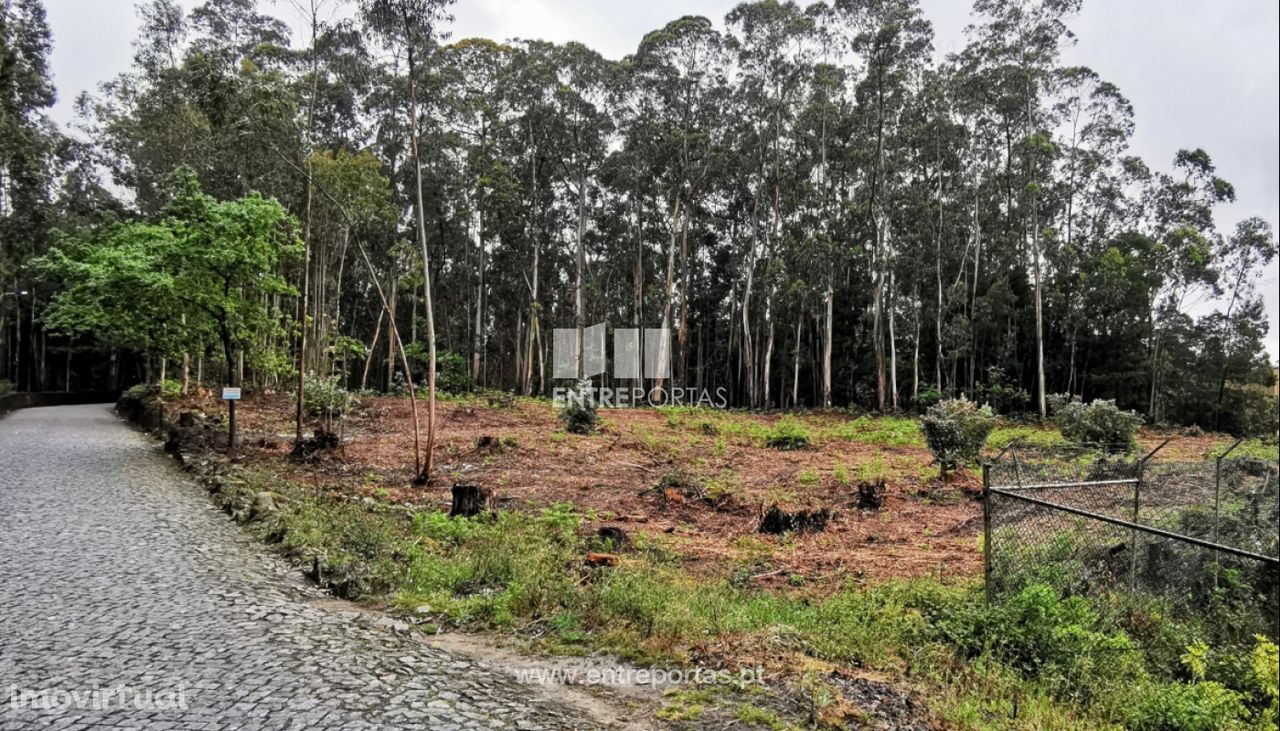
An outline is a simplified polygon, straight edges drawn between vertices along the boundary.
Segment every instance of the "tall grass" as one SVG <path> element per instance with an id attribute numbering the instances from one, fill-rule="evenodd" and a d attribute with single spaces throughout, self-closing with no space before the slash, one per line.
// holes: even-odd
<path id="1" fill-rule="evenodd" d="M 1031 583 L 1005 602 L 987 605 L 977 583 L 942 584 L 932 580 L 894 581 L 871 587 L 849 586 L 824 599 L 789 598 L 720 581 L 698 580 L 681 570 L 672 557 L 637 540 L 638 547 L 614 567 L 588 567 L 582 560 L 595 539 L 582 534 L 580 516 L 567 506 L 555 506 L 535 514 L 504 513 L 492 518 L 451 519 L 434 512 L 413 515 L 343 502 L 301 499 L 281 518 L 284 545 L 292 551 L 322 556 L 328 574 L 366 574 L 358 585 L 368 593 L 391 592 L 400 607 L 426 610 L 445 621 L 485 627 L 542 627 L 546 648 L 567 652 L 607 650 L 638 661 L 684 663 L 709 642 L 770 647 L 777 658 L 792 658 L 797 667 L 814 660 L 887 672 L 924 691 L 936 711 L 958 728 L 1099 728 L 1113 726 L 1159 729 L 1264 728 L 1274 701 L 1265 676 L 1274 677 L 1274 644 L 1258 643 L 1260 661 L 1218 650 L 1199 673 L 1191 673 L 1179 660 L 1145 655 L 1142 633 L 1175 633 L 1188 648 L 1210 636 L 1205 629 L 1188 623 L 1173 627 L 1157 608 L 1125 605 L 1123 599 L 1066 597 L 1046 583 Z"/>

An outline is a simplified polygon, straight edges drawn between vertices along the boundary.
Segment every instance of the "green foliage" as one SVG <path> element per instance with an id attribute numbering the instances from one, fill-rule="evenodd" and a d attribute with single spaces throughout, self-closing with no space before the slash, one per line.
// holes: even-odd
<path id="1" fill-rule="evenodd" d="M 461 355 L 452 351 L 438 349 L 436 357 L 436 386 L 438 391 L 447 394 L 455 395 L 467 393 L 469 386 L 469 372 L 466 359 Z M 429 363 L 429 349 L 425 342 L 416 341 L 405 345 L 405 353 L 412 369 L 415 383 L 425 387 Z"/>
<path id="2" fill-rule="evenodd" d="M 772 637 L 816 659 L 889 671 L 910 659 L 914 677 L 926 683 L 961 683 L 945 690 L 948 701 L 1008 714 L 998 701 L 1013 692 L 1023 698 L 1028 718 L 1042 716 L 1040 727 L 1057 728 L 1073 717 L 1088 727 L 1114 722 L 1147 729 L 1264 728 L 1276 701 L 1276 647 L 1260 637 L 1250 652 L 1194 645 L 1184 653 L 1191 683 L 1172 678 L 1170 668 L 1154 665 L 1120 622 L 1138 610 L 1065 593 L 1044 583 L 1030 583 L 1007 599 L 988 604 L 977 584 L 944 585 L 930 580 L 894 581 L 874 586 L 851 586 L 823 599 L 781 597 L 717 580 L 691 579 L 662 554 L 638 542 L 636 553 L 619 567 L 584 567 L 580 556 L 591 547 L 581 530 L 584 517 L 570 505 L 554 504 L 536 513 L 499 513 L 496 517 L 459 519 L 434 511 L 417 513 L 408 522 L 395 512 L 340 501 L 307 498 L 284 515 L 287 548 L 321 554 L 327 575 L 355 595 L 395 591 L 398 606 L 428 610 L 442 619 L 476 625 L 551 627 L 551 644 L 602 649 L 650 662 L 715 637 Z M 1146 610 L 1142 632 L 1187 636 L 1159 612 Z M 1202 725 L 1215 717 L 1221 725 Z"/>
<path id="3" fill-rule="evenodd" d="M 1221 731 L 1244 728 L 1249 715 L 1240 694 L 1214 682 L 1160 684 L 1149 686 L 1139 695 L 1126 720 L 1126 726 L 1133 731 Z"/>
<path id="4" fill-rule="evenodd" d="M 987 437 L 995 426 L 995 420 L 989 407 L 979 407 L 968 399 L 945 400 L 931 408 L 921 420 L 921 426 L 927 446 L 941 466 L 943 473 L 976 460 L 985 444 Z"/>
<path id="5" fill-rule="evenodd" d="M 1275 642 L 1260 635 L 1255 637 L 1255 646 L 1250 655 L 1250 666 L 1254 687 L 1263 700 L 1262 723 L 1275 728 L 1280 721 L 1280 649 Z"/>
<path id="6" fill-rule="evenodd" d="M 787 416 L 780 419 L 768 432 L 765 437 L 765 443 L 767 447 L 783 451 L 803 449 L 811 443 L 811 433 L 803 423 L 793 417 Z"/>
<path id="7" fill-rule="evenodd" d="M 170 202 L 156 222 L 120 223 L 100 230 L 64 236 L 53 250 L 36 264 L 46 275 L 62 280 L 66 287 L 55 296 L 45 315 L 48 328 L 70 335 L 91 336 L 103 344 L 162 355 L 201 350 L 206 343 L 221 342 L 226 359 L 231 360 L 237 350 L 249 353 L 264 363 L 263 353 L 268 334 L 282 334 L 279 316 L 269 308 L 270 296 L 296 293 L 278 273 L 278 265 L 300 254 L 300 245 L 293 232 L 297 224 L 278 202 L 253 194 L 235 201 L 219 202 L 201 192 L 193 174 L 181 169 L 172 177 Z"/>
<path id="8" fill-rule="evenodd" d="M 584 381 L 579 384 L 578 389 L 570 392 L 560 406 L 558 417 L 565 426 L 565 430 L 570 433 L 584 435 L 594 432 L 599 427 L 599 418 L 596 406 L 592 397 L 589 381 Z"/>
<path id="9" fill-rule="evenodd" d="M 1078 400 L 1072 400 L 1057 407 L 1054 417 L 1065 440 L 1078 445 L 1099 447 L 1108 452 L 1117 453 L 1129 451 L 1135 446 L 1135 435 L 1143 420 L 1136 413 L 1119 410 L 1113 400 L 1096 400 L 1086 405 Z"/>
<path id="10" fill-rule="evenodd" d="M 1026 390 L 1020 387 L 1007 376 L 1002 368 L 995 366 L 988 368 L 986 380 L 978 384 L 974 394 L 976 402 L 988 405 L 998 414 L 1007 415 L 1026 412 L 1031 397 Z"/>
<path id="11" fill-rule="evenodd" d="M 916 419 L 893 416 L 874 416 L 864 415 L 850 422 L 844 422 L 830 430 L 824 430 L 821 436 L 842 439 L 880 447 L 922 446 L 920 430 Z"/>
<path id="12" fill-rule="evenodd" d="M 1280 403 L 1275 395 L 1266 387 L 1256 385 L 1249 387 L 1229 389 L 1224 398 L 1224 409 L 1235 415 L 1235 432 L 1242 436 L 1246 436 L 1275 439 L 1275 435 L 1280 434 Z"/>
<path id="13" fill-rule="evenodd" d="M 915 412 L 922 414 L 945 398 L 944 394 L 940 391 L 936 389 L 931 388 L 920 391 L 912 401 L 911 405 Z"/>
<path id="14" fill-rule="evenodd" d="M 5 379 L 0 378 L 0 397 L 13 392 L 14 388 L 13 383 Z"/>
<path id="15" fill-rule="evenodd" d="M 356 403 L 355 397 L 343 386 L 343 378 L 339 375 L 319 376 L 313 372 L 307 374 L 304 380 L 303 405 L 307 414 L 314 416 L 341 417 L 347 415 Z M 296 403 L 296 392 L 294 396 Z"/>

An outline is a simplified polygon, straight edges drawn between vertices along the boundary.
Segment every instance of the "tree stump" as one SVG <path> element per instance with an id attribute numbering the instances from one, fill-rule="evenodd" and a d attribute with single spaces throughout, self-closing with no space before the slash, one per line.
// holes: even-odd
<path id="1" fill-rule="evenodd" d="M 758 533 L 779 534 L 791 532 L 816 532 L 825 530 L 828 521 L 833 517 L 833 513 L 828 509 L 824 509 L 812 511 L 798 511 L 794 513 L 787 513 L 774 504 L 765 514 L 758 528 Z"/>
<path id="2" fill-rule="evenodd" d="M 882 507 L 884 500 L 886 483 L 882 478 L 872 482 L 860 482 L 858 485 L 858 500 L 857 505 L 859 509 L 868 510 L 876 510 Z"/>
<path id="3" fill-rule="evenodd" d="M 606 566 L 616 566 L 619 562 L 619 558 L 616 554 L 602 553 L 587 553 L 586 560 L 587 565 L 599 567 Z"/>
<path id="4" fill-rule="evenodd" d="M 456 484 L 451 488 L 452 498 L 450 517 L 472 517 L 489 510 L 492 497 L 491 490 L 475 485 Z"/>
<path id="5" fill-rule="evenodd" d="M 629 538 L 622 528 L 615 526 L 603 526 L 598 529 L 597 535 L 602 544 L 615 550 L 621 549 L 629 544 Z"/>

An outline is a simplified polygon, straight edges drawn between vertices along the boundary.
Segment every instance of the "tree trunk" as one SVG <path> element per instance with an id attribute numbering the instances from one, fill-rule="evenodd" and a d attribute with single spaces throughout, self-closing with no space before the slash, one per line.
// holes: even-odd
<path id="1" fill-rule="evenodd" d="M 578 186 L 579 195 L 577 215 L 575 264 L 576 268 L 575 297 L 575 321 L 576 325 L 575 362 L 575 374 L 578 381 L 584 378 L 584 365 L 583 361 L 586 320 L 585 307 L 585 233 L 586 199 L 587 195 L 586 184 L 587 177 L 584 171 L 579 175 Z"/>
<path id="2" fill-rule="evenodd" d="M 828 281 L 825 296 L 825 306 L 823 352 L 822 403 L 824 408 L 830 408 L 832 404 L 832 350 L 833 328 L 833 302 L 834 296 L 832 284 Z"/>
<path id="3" fill-rule="evenodd" d="M 897 412 L 899 407 L 898 398 L 896 344 L 895 325 L 896 317 L 895 276 L 894 272 L 890 268 L 888 283 L 887 299 L 888 303 L 888 328 L 889 350 L 890 384 L 891 404 L 893 411 Z"/>
<path id="4" fill-rule="evenodd" d="M 428 352 L 428 408 L 425 459 L 417 481 L 425 484 L 430 482 L 434 459 L 436 388 L 437 353 L 429 251 L 427 241 L 423 195 L 423 182 L 417 109 L 414 51 L 411 46 L 408 53 L 412 153 L 415 175 L 416 209 L 418 237 L 422 255 Z M 406 373 L 412 393 L 411 377 Z M 391 325 L 394 333 L 394 316 Z M 415 429 L 417 419 L 415 411 Z"/>

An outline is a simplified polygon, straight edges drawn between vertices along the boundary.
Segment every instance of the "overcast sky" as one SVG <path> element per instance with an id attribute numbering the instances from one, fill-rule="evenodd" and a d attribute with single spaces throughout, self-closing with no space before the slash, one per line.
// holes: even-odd
<path id="1" fill-rule="evenodd" d="M 1079 41 L 1064 54 L 1067 63 L 1089 66 L 1118 86 L 1134 105 L 1136 120 L 1132 149 L 1154 168 L 1167 169 L 1177 149 L 1203 147 L 1212 155 L 1219 174 L 1236 186 L 1237 202 L 1219 210 L 1218 227 L 1229 232 L 1241 218 L 1260 214 L 1275 226 L 1280 217 L 1280 5 L 1276 0 L 1105 0 L 1085 0 L 1083 12 L 1070 23 Z M 685 14 L 705 15 L 718 23 L 737 0 L 460 0 L 454 7 L 453 37 L 540 38 L 560 42 L 576 39 L 615 59 L 631 52 L 645 33 Z M 127 69 L 138 24 L 131 0 L 45 0 L 54 37 L 52 65 L 60 97 L 52 116 L 63 126 L 73 118 L 72 102 L 78 94 Z M 926 16 L 933 22 L 939 55 L 961 48 L 970 2 L 964 0 L 922 0 Z M 1276 262 L 1263 276 L 1271 327 L 1267 346 L 1274 361 L 1280 351 L 1280 300 Z M 286 0 L 264 0 L 263 7 L 292 21 L 292 5 Z M 190 8 L 195 0 L 181 0 Z"/>

